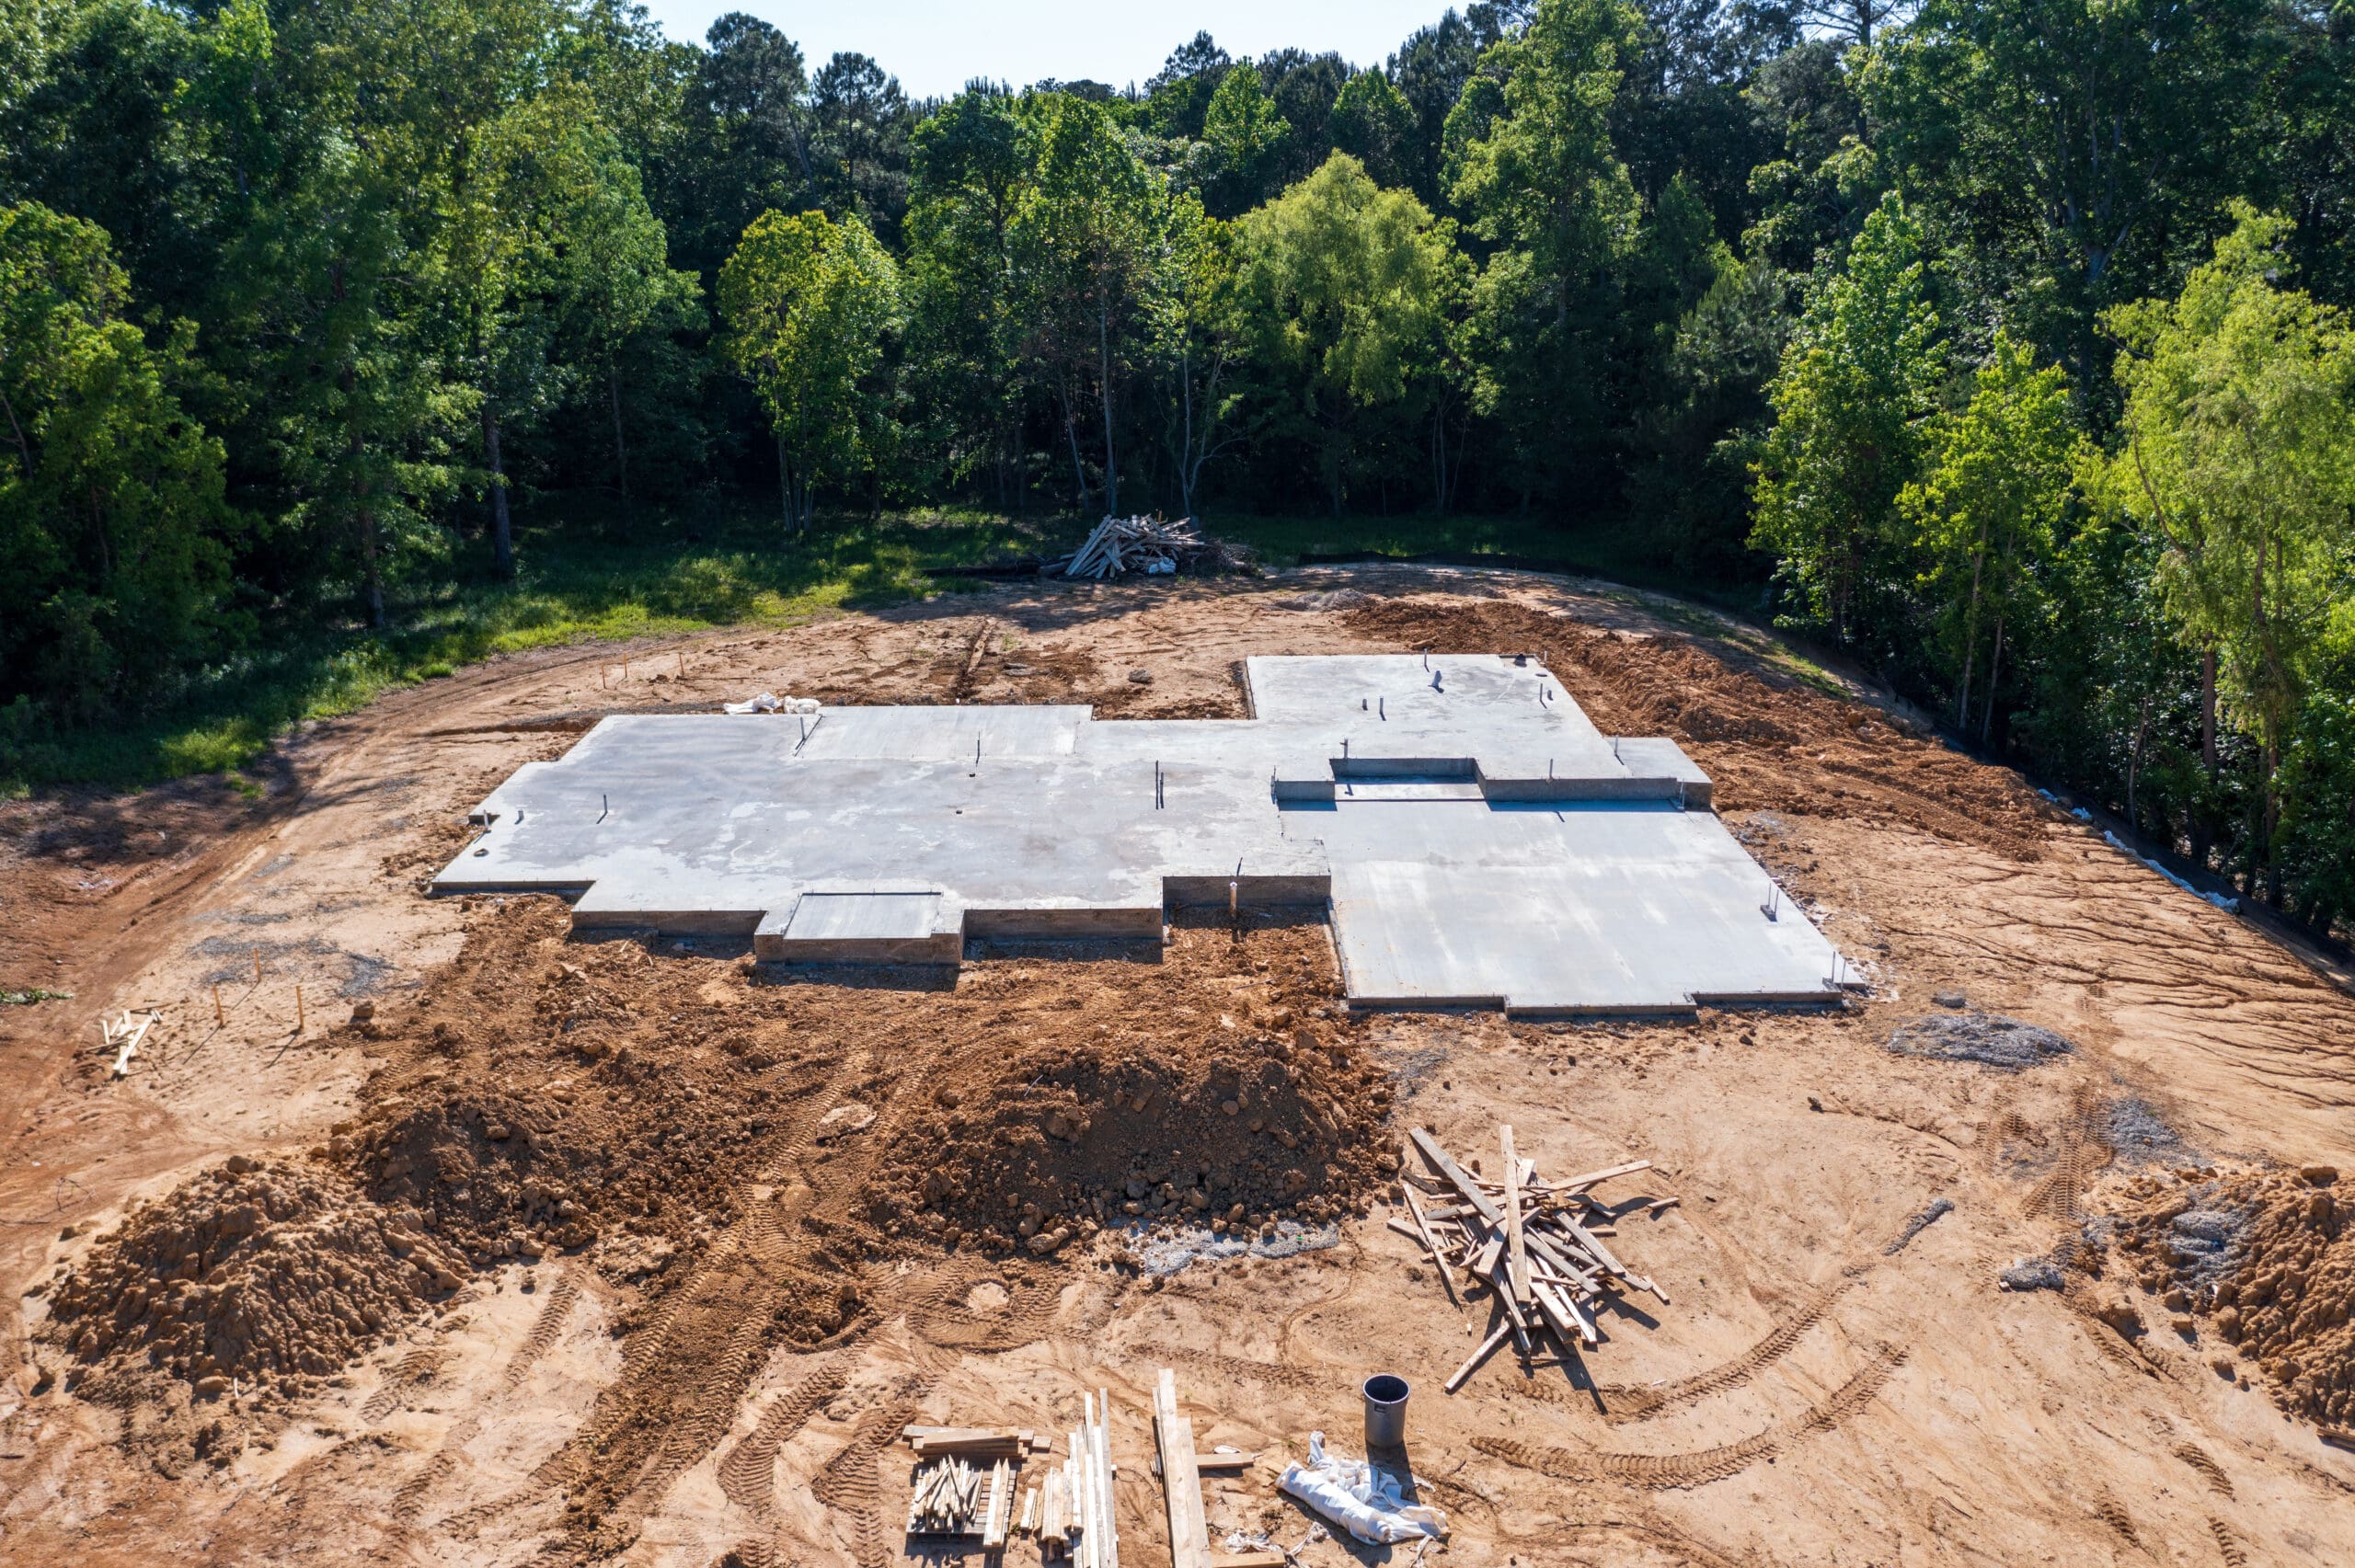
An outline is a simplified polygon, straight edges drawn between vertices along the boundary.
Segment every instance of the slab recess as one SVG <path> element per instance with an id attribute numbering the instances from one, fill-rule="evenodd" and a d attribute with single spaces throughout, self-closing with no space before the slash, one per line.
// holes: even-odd
<path id="1" fill-rule="evenodd" d="M 764 961 L 955 964 L 968 938 L 1157 938 L 1170 904 L 1327 909 L 1354 1006 L 1487 1006 L 1529 1014 L 1687 1011 L 1699 1004 L 1813 1001 L 1837 996 L 1844 961 L 1714 816 L 1709 778 L 1671 739 L 1603 737 L 1536 660 L 1499 655 L 1248 658 L 1249 719 L 1097 721 L 1085 705 L 835 707 L 812 715 L 661 715 L 604 718 L 560 761 L 523 765 L 473 812 L 485 830 L 432 883 L 436 893 L 549 891 L 572 899 L 573 925 L 749 936 Z"/>

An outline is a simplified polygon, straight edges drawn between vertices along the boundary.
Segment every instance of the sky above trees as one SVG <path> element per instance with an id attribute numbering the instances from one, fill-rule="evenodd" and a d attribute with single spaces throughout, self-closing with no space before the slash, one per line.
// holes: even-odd
<path id="1" fill-rule="evenodd" d="M 1197 30 L 1208 30 L 1233 53 L 1256 57 L 1281 48 L 1335 52 L 1357 64 L 1379 62 L 1417 29 L 1438 22 L 1446 0 L 1197 0 L 1182 7 L 1116 3 L 1112 0 L 870 0 L 850 6 L 829 0 L 758 0 L 741 6 L 720 0 L 653 0 L 647 12 L 673 40 L 700 41 L 713 20 L 728 11 L 744 11 L 779 28 L 814 62 L 845 51 L 867 54 L 894 75 L 912 97 L 948 97 L 977 75 L 1024 86 L 1043 80 L 1091 79 L 1119 87 L 1145 82 L 1160 69 L 1166 55 Z"/>

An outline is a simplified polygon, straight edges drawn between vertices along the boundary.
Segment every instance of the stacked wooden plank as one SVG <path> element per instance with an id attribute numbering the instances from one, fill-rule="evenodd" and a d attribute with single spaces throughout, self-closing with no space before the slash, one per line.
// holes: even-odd
<path id="1" fill-rule="evenodd" d="M 941 1427 L 913 1425 L 902 1429 L 918 1459 L 907 1529 L 911 1537 L 979 1537 L 984 1550 L 1003 1547 L 1017 1525 L 1015 1507 L 1017 1475 L 1026 1455 L 1046 1446 L 1031 1431 L 993 1427 Z M 1035 1494 L 1024 1504 L 1027 1510 L 1035 1506 Z"/>
<path id="2" fill-rule="evenodd" d="M 1042 1557 L 1067 1557 L 1075 1568 L 1119 1568 L 1113 1466 L 1109 1458 L 1109 1391 L 1100 1391 L 1094 1396 L 1083 1394 L 1083 1422 L 1070 1433 L 1068 1455 L 1060 1468 L 1050 1471 L 1041 1513 L 1040 1541 Z"/>
<path id="3" fill-rule="evenodd" d="M 951 1455 L 918 1465 L 907 1528 L 910 1537 L 982 1537 L 984 1545 L 1003 1544 L 1009 1518 L 1012 1462 L 1005 1458 L 991 1461 L 985 1470 L 959 1456 Z"/>
<path id="4" fill-rule="evenodd" d="M 1127 573 L 1239 568 L 1249 565 L 1248 553 L 1219 540 L 1205 539 L 1191 518 L 1171 521 L 1143 516 L 1128 518 L 1106 518 L 1074 554 L 1047 563 L 1046 572 L 1071 578 L 1104 578 Z"/>
<path id="5" fill-rule="evenodd" d="M 1536 1359 L 1543 1338 L 1551 1335 L 1562 1358 L 1573 1356 L 1576 1345 L 1599 1344 L 1594 1316 L 1609 1299 L 1628 1291 L 1647 1291 L 1665 1306 L 1670 1299 L 1654 1281 L 1629 1270 L 1604 1243 L 1617 1212 L 1592 1195 L 1592 1187 L 1651 1168 L 1647 1160 L 1621 1163 L 1557 1182 L 1545 1180 L 1518 1153 L 1510 1125 L 1498 1128 L 1496 1180 L 1489 1180 L 1450 1155 L 1426 1129 L 1414 1129 L 1409 1140 L 1424 1169 L 1404 1172 L 1404 1192 L 1413 1224 L 1392 1220 L 1390 1226 L 1419 1242 L 1436 1267 L 1451 1301 L 1459 1301 L 1456 1280 L 1490 1290 L 1497 1310 L 1490 1333 L 1444 1386 L 1451 1394 L 1509 1337 L 1526 1364 Z"/>

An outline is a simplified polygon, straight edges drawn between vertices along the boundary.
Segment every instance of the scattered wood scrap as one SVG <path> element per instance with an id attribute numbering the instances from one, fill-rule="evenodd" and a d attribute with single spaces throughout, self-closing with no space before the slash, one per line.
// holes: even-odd
<path id="1" fill-rule="evenodd" d="M 1043 570 L 1050 574 L 1099 579 L 1135 571 L 1155 574 L 1245 569 L 1252 564 L 1249 553 L 1238 545 L 1203 537 L 1192 518 L 1171 521 L 1142 516 L 1123 519 L 1106 518 L 1074 554 L 1049 562 Z"/>
<path id="2" fill-rule="evenodd" d="M 1452 1157 L 1425 1128 L 1411 1131 L 1410 1143 L 1429 1173 L 1405 1172 L 1412 1226 L 1393 1219 L 1389 1227 L 1419 1242 L 1435 1266 L 1453 1302 L 1456 1272 L 1490 1291 L 1499 1314 L 1480 1345 L 1443 1385 L 1453 1394 L 1510 1337 L 1526 1364 L 1536 1364 L 1540 1336 L 1552 1335 L 1562 1361 L 1574 1358 L 1578 1346 L 1599 1344 L 1594 1315 L 1606 1302 L 1628 1291 L 1647 1292 L 1668 1305 L 1669 1296 L 1649 1277 L 1630 1271 L 1603 1242 L 1618 1213 L 1591 1194 L 1595 1185 L 1651 1168 L 1648 1160 L 1621 1163 L 1557 1182 L 1545 1180 L 1517 1151 L 1510 1125 L 1497 1134 L 1501 1182 L 1488 1182 Z M 1414 1191 L 1416 1184 L 1440 1202 L 1428 1205 Z M 1638 1207 L 1657 1211 L 1669 1198 Z"/>
<path id="3" fill-rule="evenodd" d="M 117 1052 L 111 1069 L 111 1076 L 119 1078 L 128 1075 L 130 1062 L 137 1054 L 145 1036 L 161 1016 L 160 1011 L 149 1008 L 136 1014 L 126 1009 L 117 1020 L 100 1020 L 105 1048 Z"/>

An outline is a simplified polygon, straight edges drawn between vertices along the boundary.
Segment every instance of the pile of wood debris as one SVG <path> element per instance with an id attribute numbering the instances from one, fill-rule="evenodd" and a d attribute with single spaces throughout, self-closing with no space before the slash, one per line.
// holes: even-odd
<path id="1" fill-rule="evenodd" d="M 906 1531 L 911 1539 L 978 1538 L 982 1551 L 1002 1550 L 1011 1535 L 1036 1535 L 1043 1557 L 1068 1557 L 1077 1568 L 1118 1568 L 1108 1428 L 1109 1392 L 1084 1397 L 1083 1424 L 1070 1435 L 1070 1452 L 1062 1463 L 1048 1470 L 1043 1485 L 1023 1489 L 1017 1509 L 1015 1494 L 1025 1457 L 1051 1450 L 1051 1438 L 1011 1428 L 907 1426 L 902 1432 L 918 1458 Z"/>
<path id="2" fill-rule="evenodd" d="M 1106 518 L 1074 554 L 1047 562 L 1043 574 L 1101 579 L 1137 571 L 1148 574 L 1202 573 L 1248 570 L 1254 563 L 1250 551 L 1239 545 L 1204 537 L 1192 518 L 1171 521 L 1142 516 L 1123 519 Z"/>
<path id="3" fill-rule="evenodd" d="M 1389 1225 L 1424 1246 L 1452 1302 L 1462 1304 L 1454 1278 L 1460 1270 L 1470 1286 L 1489 1288 L 1497 1310 L 1491 1332 L 1443 1386 L 1453 1394 L 1508 1337 L 1513 1341 L 1525 1365 L 1537 1365 L 1540 1338 L 1552 1334 L 1562 1361 L 1574 1359 L 1577 1346 L 1599 1344 L 1594 1317 L 1605 1301 L 1624 1291 L 1647 1291 L 1666 1306 L 1670 1298 L 1653 1280 L 1629 1271 L 1602 1240 L 1628 1208 L 1608 1207 L 1591 1194 L 1594 1185 L 1651 1168 L 1648 1160 L 1622 1163 L 1557 1182 L 1545 1181 L 1515 1150 L 1512 1127 L 1499 1127 L 1499 1182 L 1483 1179 L 1477 1161 L 1459 1164 L 1426 1129 L 1413 1129 L 1409 1141 L 1428 1171 L 1403 1170 L 1402 1187 L 1413 1225 L 1393 1219 Z M 1637 1204 L 1635 1209 L 1653 1213 L 1678 1201 L 1669 1196 Z"/>

